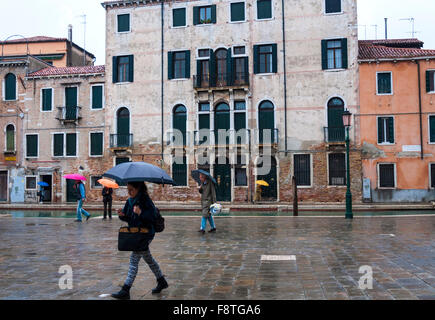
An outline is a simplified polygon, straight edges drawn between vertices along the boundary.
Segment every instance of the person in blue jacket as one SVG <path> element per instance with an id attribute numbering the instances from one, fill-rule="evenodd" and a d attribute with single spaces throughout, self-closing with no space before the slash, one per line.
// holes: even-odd
<path id="1" fill-rule="evenodd" d="M 86 193 L 84 184 L 79 180 L 77 180 L 74 186 L 75 191 L 76 189 L 78 199 L 77 212 L 77 222 L 82 222 L 82 214 L 86 216 L 86 221 L 89 219 L 91 215 L 85 210 L 82 208 L 83 204 L 86 200 Z"/>
<path id="2" fill-rule="evenodd" d="M 137 252 L 132 252 L 130 259 L 130 265 L 127 278 L 121 290 L 117 293 L 112 294 L 112 298 L 127 300 L 125 299 L 130 299 L 130 289 L 136 277 L 138 270 L 138 266 L 141 258 L 143 258 L 154 274 L 157 280 L 157 287 L 151 290 L 153 294 L 160 293 L 163 289 L 168 288 L 168 284 L 158 264 L 153 258 L 149 249 L 149 246 L 154 238 L 155 234 L 154 226 L 156 209 L 153 202 L 149 196 L 144 182 L 130 182 L 127 186 L 130 198 L 126 202 L 124 208 L 118 210 L 118 213 L 120 220 L 127 222 L 130 228 L 145 228 L 149 230 L 149 239 L 147 248 L 143 251 Z"/>

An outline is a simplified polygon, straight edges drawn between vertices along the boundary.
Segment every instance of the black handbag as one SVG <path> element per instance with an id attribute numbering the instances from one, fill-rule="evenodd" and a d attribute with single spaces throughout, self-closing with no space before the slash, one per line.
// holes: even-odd
<path id="1" fill-rule="evenodd" d="M 151 240 L 150 234 L 148 228 L 128 227 L 120 227 L 118 235 L 118 251 L 144 251 L 148 250 L 149 241 Z"/>
<path id="2" fill-rule="evenodd" d="M 165 219 L 161 216 L 160 211 L 156 206 L 155 215 L 156 215 L 154 225 L 155 232 L 158 233 L 163 232 L 165 228 Z"/>

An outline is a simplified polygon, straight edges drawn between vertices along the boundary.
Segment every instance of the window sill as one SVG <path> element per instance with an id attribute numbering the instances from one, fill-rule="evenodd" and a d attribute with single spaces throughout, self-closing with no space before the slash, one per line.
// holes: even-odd
<path id="1" fill-rule="evenodd" d="M 125 85 L 133 83 L 134 82 L 117 82 L 113 84 L 117 85 Z"/>
<path id="2" fill-rule="evenodd" d="M 105 156 L 103 155 L 91 155 L 88 157 L 93 158 L 102 158 Z"/>
<path id="3" fill-rule="evenodd" d="M 255 18 L 254 21 L 259 21 L 257 22 L 266 21 L 270 21 L 275 20 L 275 17 L 270 17 L 272 18 L 265 18 L 263 19 Z"/>
<path id="4" fill-rule="evenodd" d="M 340 72 L 348 70 L 349 69 L 343 68 L 336 68 L 332 69 L 325 69 L 322 71 L 329 72 Z"/>
<path id="5" fill-rule="evenodd" d="M 239 186 L 235 185 L 234 188 L 246 189 L 250 188 L 247 186 Z"/>
<path id="6" fill-rule="evenodd" d="M 338 188 L 343 189 L 348 187 L 344 185 L 345 186 L 341 185 L 328 185 L 327 188 Z"/>
<path id="7" fill-rule="evenodd" d="M 242 21 L 228 21 L 229 24 L 240 24 L 245 23 L 248 21 L 246 20 Z"/>
<path id="8" fill-rule="evenodd" d="M 297 186 L 298 189 L 310 189 L 314 187 L 311 185 L 309 186 Z"/>
<path id="9" fill-rule="evenodd" d="M 190 188 L 190 186 L 174 186 L 171 188 L 176 189 L 183 189 Z"/>
<path id="10" fill-rule="evenodd" d="M 40 112 L 45 113 L 49 113 L 54 111 L 52 110 L 40 110 Z"/>
<path id="11" fill-rule="evenodd" d="M 104 106 L 103 108 L 92 108 L 91 106 L 90 110 L 93 111 L 100 111 L 104 110 Z"/>
<path id="12" fill-rule="evenodd" d="M 132 31 L 130 30 L 128 31 L 120 31 L 122 32 L 117 31 L 116 34 L 125 34 L 132 33 Z"/>
<path id="13" fill-rule="evenodd" d="M 324 15 L 327 16 L 332 16 L 341 15 L 345 13 L 342 11 L 340 12 L 336 12 L 326 13 L 325 11 Z"/>
<path id="14" fill-rule="evenodd" d="M 378 146 L 394 146 L 397 144 L 395 143 L 377 143 Z"/>
<path id="15" fill-rule="evenodd" d="M 199 27 L 203 27 L 215 25 L 215 23 L 200 23 L 193 26 Z"/>
<path id="16" fill-rule="evenodd" d="M 276 73 L 270 72 L 272 73 L 263 73 L 253 74 L 256 76 L 272 76 L 278 74 Z"/>
<path id="17" fill-rule="evenodd" d="M 175 26 L 177 27 L 173 26 L 169 28 L 171 29 L 183 29 L 188 27 L 190 26 L 186 25 L 184 26 Z"/>
<path id="18" fill-rule="evenodd" d="M 175 81 L 173 82 L 182 81 L 187 81 L 191 79 L 189 78 L 178 78 L 176 79 L 171 79 L 168 81 Z"/>
<path id="19" fill-rule="evenodd" d="M 397 187 L 378 187 L 377 190 L 397 190 Z"/>
<path id="20" fill-rule="evenodd" d="M 395 94 L 391 93 L 387 93 L 383 94 L 379 93 L 376 93 L 376 96 L 392 96 Z"/>

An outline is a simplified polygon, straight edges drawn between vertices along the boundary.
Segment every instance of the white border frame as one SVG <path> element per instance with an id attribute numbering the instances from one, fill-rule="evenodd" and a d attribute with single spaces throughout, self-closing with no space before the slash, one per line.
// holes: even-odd
<path id="1" fill-rule="evenodd" d="M 245 23 L 248 21 L 247 18 L 247 5 L 245 0 L 232 0 L 229 2 L 228 11 L 228 23 L 232 24 L 236 24 Z M 231 18 L 231 5 L 237 3 L 244 3 L 244 18 L 246 18 L 242 21 L 232 21 Z"/>
<path id="2" fill-rule="evenodd" d="M 104 83 L 100 83 L 98 84 L 92 84 L 90 87 L 90 110 L 93 111 L 100 111 L 105 109 L 105 85 Z M 92 106 L 93 100 L 93 87 L 98 87 L 96 86 L 101 86 L 102 88 L 102 108 L 98 109 L 99 108 L 93 108 L 93 104 Z"/>
<path id="3" fill-rule="evenodd" d="M 380 146 L 391 146 L 396 145 L 396 125 L 395 116 L 385 115 L 378 115 L 380 116 L 376 116 L 376 144 Z M 379 134 L 379 118 L 393 118 L 394 142 L 394 143 L 385 142 L 381 143 L 380 144 L 378 140 Z M 385 131 L 385 128 L 384 129 Z"/>
<path id="4" fill-rule="evenodd" d="M 432 72 L 434 79 L 434 89 L 433 91 L 425 92 L 430 95 L 431 95 L 435 94 L 435 69 L 427 69 L 426 71 Z"/>
<path id="5" fill-rule="evenodd" d="M 25 178 L 25 188 L 26 192 L 27 190 L 36 191 L 34 190 L 38 191 L 38 176 L 36 175 L 26 175 Z M 35 183 L 36 187 L 34 188 L 27 188 L 27 178 L 35 178 Z"/>
<path id="6" fill-rule="evenodd" d="M 125 11 L 123 10 L 115 15 L 115 22 L 116 28 L 115 30 L 116 34 L 124 34 L 131 33 L 132 31 L 132 15 L 130 9 L 129 11 Z M 120 32 L 117 30 L 119 30 L 118 25 L 118 17 L 122 15 L 129 15 L 129 29 L 128 31 L 124 31 Z"/>
<path id="7" fill-rule="evenodd" d="M 340 0 L 341 4 L 341 10 L 340 12 L 336 12 L 326 13 L 326 1 L 328 0 L 323 0 L 323 14 L 326 16 L 331 16 L 344 14 L 344 9 L 343 11 L 344 4 L 342 0 Z"/>
<path id="8" fill-rule="evenodd" d="M 88 138 L 89 139 L 88 143 L 89 149 L 88 156 L 91 158 L 99 158 L 104 157 L 104 150 L 105 152 L 104 143 L 105 138 L 104 134 L 104 131 L 89 131 Z M 91 155 L 91 135 L 94 133 L 101 133 L 103 138 L 102 141 L 102 154 L 100 155 Z"/>
<path id="9" fill-rule="evenodd" d="M 431 175 L 432 177 L 432 170 L 431 166 L 434 165 L 435 165 L 435 162 L 430 162 L 428 163 L 429 177 L 429 189 L 431 190 L 435 190 L 435 187 L 432 186 Z"/>
<path id="10" fill-rule="evenodd" d="M 342 41 L 343 39 L 347 39 L 348 41 L 348 45 L 346 49 L 348 57 L 348 66 L 347 68 L 343 68 L 343 65 L 342 68 L 331 68 L 323 69 L 320 71 L 327 72 L 336 72 L 345 71 L 349 70 L 349 51 L 350 53 L 349 46 L 349 38 L 347 37 L 339 36 L 335 36 L 337 37 L 323 38 L 320 40 L 331 41 Z M 343 54 L 343 47 L 341 47 L 342 51 L 342 56 Z M 327 52 L 326 53 L 327 55 Z"/>
<path id="11" fill-rule="evenodd" d="M 255 136 L 255 143 L 253 144 L 258 145 L 259 143 L 259 123 L 260 119 L 259 114 L 259 108 L 262 103 L 266 101 L 268 101 L 272 103 L 274 107 L 274 130 L 278 129 L 277 124 L 277 105 L 273 99 L 267 96 L 257 102 L 256 109 L 255 107 L 256 126 L 255 131 L 256 129 Z"/>
<path id="12" fill-rule="evenodd" d="M 391 71 L 377 71 L 376 74 L 376 96 L 390 96 L 394 95 L 394 89 L 393 76 L 393 72 Z M 383 73 L 388 73 L 390 74 L 391 88 L 391 93 L 379 93 L 378 82 L 378 75 Z"/>
<path id="13" fill-rule="evenodd" d="M 170 25 L 170 29 L 181 29 L 189 27 L 188 21 L 189 21 L 188 11 L 189 13 L 188 6 L 186 5 L 179 5 L 181 6 L 174 5 L 171 9 L 171 15 L 170 19 L 171 23 Z M 174 27 L 173 12 L 174 10 L 178 10 L 176 9 L 185 9 L 185 25 L 183 26 L 178 26 Z"/>
<path id="14" fill-rule="evenodd" d="M 247 49 L 247 46 L 245 45 L 233 45 L 231 48 L 232 58 L 238 58 L 245 57 L 249 57 L 249 53 Z M 237 47 L 244 47 L 245 49 L 245 53 L 243 54 L 235 54 L 233 49 Z"/>
<path id="15" fill-rule="evenodd" d="M 298 184 L 297 188 L 300 189 L 309 189 L 313 188 L 313 181 L 314 177 L 313 166 L 313 155 L 312 153 L 308 153 L 298 152 L 293 154 L 291 164 L 292 162 L 292 169 L 291 167 L 292 176 L 295 176 L 295 156 L 298 155 L 308 155 L 310 158 L 310 185 L 300 186 Z"/>
<path id="16" fill-rule="evenodd" d="M 40 90 L 40 112 L 44 113 L 53 112 L 54 106 L 54 88 L 52 87 L 42 87 Z M 44 110 L 42 109 L 43 105 L 43 90 L 49 90 L 47 89 L 51 89 L 52 93 L 51 110 Z"/>
<path id="17" fill-rule="evenodd" d="M 131 118 L 132 114 L 130 108 L 131 107 L 125 106 L 120 106 L 115 110 L 113 120 L 114 118 L 114 123 L 115 133 L 112 133 L 118 135 L 118 113 L 121 108 L 126 108 L 129 112 L 129 133 L 127 134 L 132 134 L 132 127 Z"/>
<path id="18" fill-rule="evenodd" d="M 4 148 L 4 152 L 12 152 L 11 150 L 7 150 L 7 128 L 10 124 L 11 125 L 14 127 L 14 148 L 13 152 L 16 152 L 17 150 L 17 137 L 16 133 L 17 133 L 16 125 L 14 123 L 10 122 L 11 123 L 7 123 L 4 128 L 4 132 L 5 140 L 4 138 L 5 143 Z"/>
<path id="19" fill-rule="evenodd" d="M 10 199 L 10 189 L 9 185 L 10 181 L 9 177 L 10 173 L 8 169 L 0 169 L 0 172 L 6 172 L 6 201 L 0 201 L 0 203 L 9 203 Z"/>
<path id="20" fill-rule="evenodd" d="M 327 188 L 347 188 L 347 170 L 348 170 L 347 165 L 347 155 L 345 151 L 343 152 L 333 151 L 329 151 L 325 153 L 327 158 L 326 160 L 327 166 Z M 330 162 L 329 155 L 331 154 L 344 154 L 345 158 L 345 181 L 346 183 L 343 185 L 331 185 L 330 176 Z"/>
<path id="21" fill-rule="evenodd" d="M 41 176 L 51 176 L 51 201 L 48 203 L 53 203 L 54 195 L 53 180 L 54 182 L 53 176 L 53 172 L 49 173 L 50 174 L 44 173 L 39 172 L 39 177 L 38 175 L 39 181 L 43 181 L 41 180 Z M 38 202 L 39 204 L 39 199 Z"/>
<path id="22" fill-rule="evenodd" d="M 393 190 L 397 189 L 397 163 L 389 162 L 379 162 L 376 164 L 377 168 L 377 188 L 380 190 Z M 380 165 L 392 165 L 390 164 L 394 165 L 394 187 L 380 187 Z"/>
<path id="23" fill-rule="evenodd" d="M 66 157 L 65 156 L 65 132 L 51 132 L 51 156 L 57 159 Z M 59 135 L 62 134 L 63 136 L 63 152 L 62 156 L 55 156 L 54 153 L 54 135 Z"/>
<path id="24" fill-rule="evenodd" d="M 90 187 L 89 185 L 90 190 L 101 190 L 105 187 L 101 186 L 103 187 L 94 187 L 92 183 L 92 178 L 104 178 L 104 177 L 97 175 L 90 175 L 89 179 L 89 183 Z"/>
<path id="25" fill-rule="evenodd" d="M 15 73 L 11 72 L 9 72 L 5 74 L 2 80 L 2 99 L 4 102 L 8 102 L 19 101 L 18 82 L 18 77 Z M 6 84 L 5 79 L 8 74 L 13 74 L 15 77 L 16 90 L 15 95 L 15 99 L 11 100 L 6 100 Z"/>
<path id="26" fill-rule="evenodd" d="M 255 0 L 255 6 L 253 6 L 255 11 L 254 14 L 255 16 L 254 21 L 270 21 L 275 19 L 275 14 L 274 1 L 272 0 L 270 0 L 271 4 L 271 11 L 272 17 L 270 18 L 262 19 L 258 19 L 258 10 L 257 3 L 258 5 L 258 0 Z"/>
<path id="27" fill-rule="evenodd" d="M 428 114 L 427 117 L 428 125 L 427 129 L 428 143 L 430 145 L 435 145 L 435 141 L 431 142 L 430 139 L 430 127 L 431 129 L 430 123 L 430 119 L 431 117 L 435 117 L 435 114 Z M 435 128 L 434 129 L 435 131 Z"/>
<path id="28" fill-rule="evenodd" d="M 189 160 L 188 153 L 187 150 L 185 154 L 186 162 L 186 185 L 183 185 L 173 186 L 173 188 L 178 189 L 183 189 L 190 188 L 189 181 Z M 173 169 L 174 159 L 177 157 L 171 154 L 170 156 L 171 160 L 170 171 L 170 176 L 173 180 Z"/>
<path id="29" fill-rule="evenodd" d="M 25 153 L 24 158 L 27 159 L 38 159 L 39 157 L 39 144 L 40 140 L 39 137 L 39 133 L 26 133 L 25 136 L 25 147 L 24 145 Z M 36 135 L 37 137 L 37 156 L 28 156 L 27 153 L 27 136 L 31 136 L 32 135 Z"/>
<path id="30" fill-rule="evenodd" d="M 79 106 L 79 102 L 80 86 L 76 84 L 72 85 L 66 85 L 64 86 L 63 99 L 63 105 L 66 109 L 66 89 L 69 88 L 76 88 L 77 90 L 77 100 L 76 104 L 78 108 Z"/>

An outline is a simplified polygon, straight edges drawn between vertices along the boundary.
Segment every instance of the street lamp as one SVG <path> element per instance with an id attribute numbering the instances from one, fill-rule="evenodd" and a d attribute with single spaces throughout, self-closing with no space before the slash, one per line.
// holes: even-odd
<path id="1" fill-rule="evenodd" d="M 346 130 L 346 143 L 347 165 L 347 181 L 346 204 L 346 211 L 345 218 L 348 219 L 353 219 L 352 204 L 352 200 L 350 177 L 350 136 L 349 131 L 351 126 L 351 122 L 352 114 L 347 110 L 345 111 L 344 111 L 342 116 L 343 118 L 343 123 Z"/>

